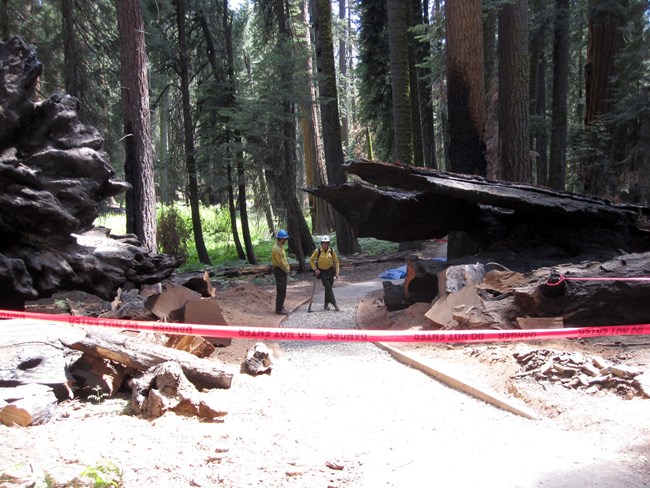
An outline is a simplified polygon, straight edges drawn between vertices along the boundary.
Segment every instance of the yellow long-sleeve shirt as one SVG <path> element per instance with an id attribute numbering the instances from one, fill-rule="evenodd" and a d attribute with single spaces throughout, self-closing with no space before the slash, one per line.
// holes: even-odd
<path id="1" fill-rule="evenodd" d="M 339 261 L 337 256 L 333 249 L 329 248 L 327 251 L 321 247 L 314 251 L 310 258 L 310 265 L 312 270 L 316 270 L 316 260 L 318 260 L 318 268 L 322 270 L 326 270 L 334 267 L 337 277 L 339 274 Z M 320 250 L 320 256 L 318 255 Z"/>
<path id="2" fill-rule="evenodd" d="M 287 260 L 285 251 L 284 251 L 283 247 L 279 245 L 277 242 L 273 245 L 271 257 L 272 261 L 272 265 L 281 268 L 286 274 L 290 274 L 290 267 Z"/>

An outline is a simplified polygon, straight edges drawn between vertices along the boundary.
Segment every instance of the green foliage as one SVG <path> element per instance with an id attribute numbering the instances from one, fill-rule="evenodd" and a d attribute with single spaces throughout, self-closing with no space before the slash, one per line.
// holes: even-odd
<path id="1" fill-rule="evenodd" d="M 82 477 L 90 478 L 93 487 L 97 488 L 118 487 L 122 486 L 123 471 L 110 460 L 106 460 L 91 466 L 86 467 L 81 474 Z"/>
<path id="2" fill-rule="evenodd" d="M 124 213 L 106 213 L 100 214 L 94 222 L 94 226 L 108 228 L 112 234 L 119 235 L 126 233 L 126 217 Z"/>
<path id="3" fill-rule="evenodd" d="M 97 385 L 92 389 L 94 393 L 89 395 L 88 398 L 95 403 L 101 403 L 108 395 L 102 390 L 101 386 Z"/>
<path id="4" fill-rule="evenodd" d="M 157 226 L 157 239 L 159 251 L 166 254 L 187 258 L 188 252 L 188 245 L 191 235 L 191 218 L 188 223 L 187 215 L 182 216 L 178 206 L 166 206 L 162 205 L 158 213 Z"/>
<path id="5" fill-rule="evenodd" d="M 380 254 L 397 252 L 399 246 L 398 243 L 371 238 L 359 238 L 359 243 L 364 253 L 371 256 Z"/>
<path id="6" fill-rule="evenodd" d="M 370 127 L 375 151 L 377 157 L 384 160 L 389 160 L 393 149 L 392 116 L 392 95 L 390 74 L 387 23 L 387 9 L 385 0 L 362 1 L 359 6 L 360 12 L 359 46 L 360 62 L 357 68 L 360 81 L 359 91 L 365 94 L 360 100 L 361 116 L 365 124 Z"/>

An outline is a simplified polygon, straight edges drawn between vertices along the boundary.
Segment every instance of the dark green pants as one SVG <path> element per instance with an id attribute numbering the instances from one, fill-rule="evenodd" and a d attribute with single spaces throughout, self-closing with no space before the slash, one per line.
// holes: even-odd
<path id="1" fill-rule="evenodd" d="M 332 305 L 336 306 L 336 300 L 333 291 L 333 287 L 335 272 L 335 268 L 331 268 L 326 270 L 320 270 L 319 278 L 322 282 L 323 286 L 325 290 L 325 296 L 324 305 L 332 304 Z"/>
<path id="2" fill-rule="evenodd" d="M 278 267 L 274 267 L 274 271 L 273 269 L 276 285 L 276 293 L 275 312 L 279 312 L 283 310 L 286 296 L 287 280 L 287 275 L 282 269 Z"/>

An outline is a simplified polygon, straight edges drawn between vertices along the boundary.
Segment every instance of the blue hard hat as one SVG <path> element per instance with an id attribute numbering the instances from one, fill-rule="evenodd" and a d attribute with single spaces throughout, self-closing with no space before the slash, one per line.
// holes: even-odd
<path id="1" fill-rule="evenodd" d="M 277 235 L 277 239 L 285 239 L 289 238 L 289 234 L 284 230 L 282 229 L 278 231 Z"/>

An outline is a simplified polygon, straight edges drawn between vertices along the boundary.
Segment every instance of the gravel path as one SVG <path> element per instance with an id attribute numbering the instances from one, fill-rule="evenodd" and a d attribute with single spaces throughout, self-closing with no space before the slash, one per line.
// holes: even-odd
<path id="1" fill-rule="evenodd" d="M 564 431 L 551 421 L 523 419 L 453 390 L 394 360 L 384 350 L 366 343 L 285 342 L 277 343 L 275 367 L 272 374 L 255 377 L 242 376 L 236 388 L 245 390 L 245 397 L 254 399 L 246 405 L 238 405 L 224 426 L 235 432 L 251 431 L 251 441 L 244 449 L 239 442 L 233 448 L 230 463 L 221 464 L 223 486 L 304 487 L 495 487 L 648 487 L 646 476 L 620 464 L 616 454 L 607 450 L 607 442 L 595 443 L 593 439 Z M 357 304 L 362 297 L 381 286 L 379 280 L 334 288 L 341 312 L 324 311 L 318 286 L 312 313 L 307 313 L 307 304 L 287 317 L 282 327 L 354 329 Z"/>

